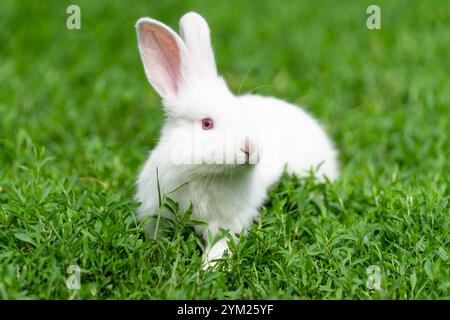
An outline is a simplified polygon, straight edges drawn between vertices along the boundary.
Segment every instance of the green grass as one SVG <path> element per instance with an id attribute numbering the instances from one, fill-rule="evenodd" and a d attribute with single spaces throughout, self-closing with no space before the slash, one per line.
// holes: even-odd
<path id="1" fill-rule="evenodd" d="M 449 207 L 450 169 L 450 59 L 450 1 L 298 1 L 203 1 L 140 1 L 129 4 L 122 1 L 76 1 L 81 7 L 82 30 L 66 30 L 66 8 L 75 1 L 7 1 L 0 2 L 0 299 L 115 299 L 219 298 L 354 299 L 450 299 L 450 211 Z M 248 70 L 241 92 L 254 91 L 303 105 L 323 123 L 339 148 L 343 175 L 334 183 L 318 184 L 308 178 L 298 182 L 286 176 L 272 191 L 259 219 L 237 246 L 232 246 L 233 257 L 219 264 L 217 272 L 201 270 L 202 242 L 186 221 L 174 224 L 167 238 L 147 239 L 142 226 L 135 221 L 134 181 L 149 151 L 155 144 L 163 117 L 158 96 L 147 84 L 138 54 L 134 24 L 140 16 L 152 16 L 177 28 L 179 16 L 191 9 L 202 13 L 210 23 L 218 66 L 235 93 Z M 371 31 L 366 28 L 366 7 L 374 2 L 381 6 L 382 30 Z M 66 289 L 67 268 L 74 263 L 82 268 L 80 291 Z M 369 266 L 379 266 L 381 275 L 381 290 L 370 290 L 366 284 Z"/>

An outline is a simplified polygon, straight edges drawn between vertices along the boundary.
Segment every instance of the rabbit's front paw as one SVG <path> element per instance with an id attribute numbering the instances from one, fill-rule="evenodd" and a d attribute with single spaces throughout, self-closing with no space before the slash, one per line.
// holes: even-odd
<path id="1" fill-rule="evenodd" d="M 212 246 L 207 245 L 203 259 L 203 269 L 206 269 L 213 268 L 222 257 L 227 249 L 228 251 L 227 238 L 223 238 L 216 243 Z"/>

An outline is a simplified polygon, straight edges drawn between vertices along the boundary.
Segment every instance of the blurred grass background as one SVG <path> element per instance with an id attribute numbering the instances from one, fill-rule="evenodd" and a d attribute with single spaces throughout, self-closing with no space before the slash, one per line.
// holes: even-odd
<path id="1" fill-rule="evenodd" d="M 19 1 L 3 0 L 0 5 L 0 298 L 403 298 L 449 298 L 449 214 L 450 18 L 450 1 L 436 1 L 272 1 Z M 142 229 L 133 222 L 135 177 L 158 136 L 163 117 L 158 95 L 148 86 L 138 54 L 134 24 L 140 16 L 151 16 L 178 30 L 178 19 L 187 11 L 198 11 L 209 21 L 218 67 L 234 92 L 254 92 L 278 97 L 303 106 L 323 123 L 341 151 L 342 177 L 336 184 L 316 185 L 311 181 L 298 184 L 286 178 L 276 189 L 249 237 L 238 246 L 231 262 L 231 271 L 207 272 L 200 271 L 201 240 L 181 227 L 170 240 L 144 240 Z M 81 291 L 74 293 L 65 288 L 66 267 L 74 262 L 83 268 Z M 382 267 L 382 290 L 370 291 L 365 287 L 366 268 L 373 264 Z M 81 30 L 66 29 L 66 7 L 76 3 L 81 9 Z M 367 30 L 366 26 L 368 4 L 380 5 L 382 30 Z M 368 234 L 374 235 L 374 248 L 364 240 Z M 270 258 L 281 254 L 277 266 Z M 349 249 L 343 253 L 333 252 L 339 248 Z"/>

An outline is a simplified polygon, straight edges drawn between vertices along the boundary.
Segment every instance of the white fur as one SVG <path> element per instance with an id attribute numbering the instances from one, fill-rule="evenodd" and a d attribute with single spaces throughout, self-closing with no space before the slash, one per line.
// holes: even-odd
<path id="1" fill-rule="evenodd" d="M 209 29 L 205 21 L 197 13 L 188 13 L 181 19 L 182 39 L 168 27 L 157 21 L 146 18 L 138 20 L 138 37 L 142 60 L 150 83 L 155 86 L 162 97 L 167 117 L 159 142 L 152 152 L 139 176 L 136 199 L 141 203 L 138 213 L 139 218 L 159 213 L 171 217 L 168 212 L 159 208 L 157 170 L 161 195 L 167 195 L 179 203 L 180 210 L 184 211 L 193 206 L 193 219 L 205 221 L 208 225 L 195 228 L 206 240 L 209 232 L 214 236 L 221 229 L 229 230 L 231 234 L 247 230 L 256 217 L 267 196 L 268 188 L 279 179 L 285 167 L 289 173 L 303 176 L 312 168 L 319 168 L 317 174 L 318 178 L 325 176 L 332 180 L 338 176 L 337 155 L 328 137 L 317 121 L 299 107 L 275 98 L 252 95 L 236 96 L 231 93 L 223 80 L 217 73 L 209 36 Z M 255 164 L 210 164 L 205 160 L 195 164 L 174 164 L 173 154 L 180 144 L 180 136 L 205 137 L 216 135 L 224 136 L 231 132 L 235 133 L 233 137 L 235 144 L 223 146 L 213 142 L 206 147 L 217 154 L 221 152 L 243 155 L 244 141 L 248 144 L 251 155 L 256 155 Z M 169 60 L 181 59 L 181 65 L 174 79 L 178 81 L 175 92 L 163 86 L 166 75 L 152 74 L 152 70 L 161 70 L 157 57 L 161 57 L 161 52 L 154 52 L 157 47 L 150 43 L 151 50 L 142 42 L 148 35 L 142 33 L 153 29 L 145 24 L 156 24 L 163 27 L 155 30 L 168 33 L 161 37 L 171 36 L 180 47 L 179 56 L 169 56 L 179 51 L 171 49 L 164 53 Z M 220 257 L 227 248 L 227 239 L 222 239 L 213 246 L 208 242 L 204 258 L 207 264 Z M 201 121 L 204 117 L 214 119 L 214 129 L 206 131 L 202 129 Z M 185 160 L 198 158 L 200 153 L 192 148 L 185 156 Z"/>

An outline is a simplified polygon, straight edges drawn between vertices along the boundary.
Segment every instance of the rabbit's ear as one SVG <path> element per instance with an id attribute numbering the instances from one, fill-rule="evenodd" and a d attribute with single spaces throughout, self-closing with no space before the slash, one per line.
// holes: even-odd
<path id="1" fill-rule="evenodd" d="M 216 65 L 213 51 L 210 39 L 210 30 L 206 21 L 198 14 L 194 12 L 189 12 L 180 19 L 180 34 L 186 45 L 195 65 L 195 69 L 200 76 L 213 76 L 217 75 Z"/>
<path id="2" fill-rule="evenodd" d="M 146 76 L 151 84 L 160 95 L 162 97 L 172 96 L 177 95 L 180 86 L 185 77 L 188 56 L 187 48 L 182 40 L 172 29 L 158 21 L 148 18 L 140 18 L 136 24 L 138 37 L 140 55 L 144 66 Z"/>

